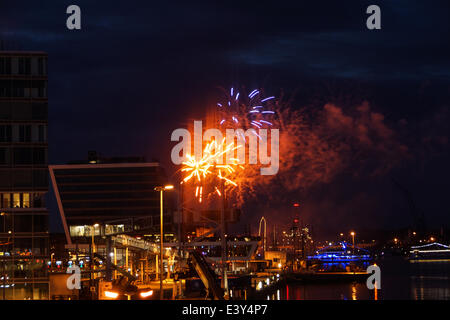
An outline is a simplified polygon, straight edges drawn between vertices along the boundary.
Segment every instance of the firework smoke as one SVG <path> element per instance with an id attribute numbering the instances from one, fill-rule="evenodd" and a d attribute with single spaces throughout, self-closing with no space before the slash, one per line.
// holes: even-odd
<path id="1" fill-rule="evenodd" d="M 280 129 L 280 168 L 278 174 L 271 176 L 261 176 L 258 165 L 247 165 L 244 171 L 236 172 L 234 178 L 238 185 L 233 195 L 235 204 L 240 205 L 250 198 L 261 195 L 270 202 L 274 197 L 283 197 L 277 190 L 283 190 L 282 194 L 288 194 L 294 192 L 305 194 L 312 188 L 318 185 L 331 182 L 336 176 L 345 172 L 351 175 L 376 175 L 386 173 L 408 155 L 408 148 L 398 141 L 398 137 L 393 130 L 386 125 L 382 114 L 371 111 L 367 102 L 346 112 L 341 108 L 335 105 L 327 104 L 317 111 L 312 111 L 308 109 L 294 109 L 289 101 L 278 98 L 272 107 L 274 112 L 271 122 L 273 127 Z"/>

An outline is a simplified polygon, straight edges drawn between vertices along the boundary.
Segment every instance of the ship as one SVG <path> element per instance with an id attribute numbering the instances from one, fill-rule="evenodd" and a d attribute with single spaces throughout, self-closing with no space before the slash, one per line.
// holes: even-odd
<path id="1" fill-rule="evenodd" d="M 315 255 L 307 257 L 309 261 L 315 261 L 325 263 L 334 263 L 359 262 L 368 262 L 372 259 L 369 251 L 361 248 L 349 246 L 346 242 L 342 242 L 337 246 L 328 246 L 316 251 Z"/>
<path id="2" fill-rule="evenodd" d="M 286 275 L 287 281 L 302 282 L 322 282 L 326 283 L 333 282 L 361 282 L 366 281 L 369 275 L 366 271 L 372 260 L 370 252 L 361 248 L 351 246 L 345 242 L 342 242 L 337 245 L 333 245 L 327 246 L 316 251 L 314 255 L 307 256 L 307 269 L 297 272 L 293 272 Z"/>
<path id="3" fill-rule="evenodd" d="M 435 242 L 417 246 L 412 246 L 410 250 L 410 257 L 409 255 L 410 260 L 445 260 L 450 259 L 450 246 L 442 244 L 437 242 Z"/>

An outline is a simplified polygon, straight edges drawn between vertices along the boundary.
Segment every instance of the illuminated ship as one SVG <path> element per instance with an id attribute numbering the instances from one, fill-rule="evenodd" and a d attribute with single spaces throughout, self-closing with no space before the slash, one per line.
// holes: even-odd
<path id="1" fill-rule="evenodd" d="M 410 259 L 414 260 L 431 259 L 436 259 L 441 260 L 446 259 L 450 259 L 450 246 L 449 246 L 435 242 L 427 244 L 418 246 L 412 246 L 410 252 Z"/>
<path id="2" fill-rule="evenodd" d="M 312 256 L 307 256 L 308 260 L 321 262 L 332 263 L 359 262 L 371 261 L 370 251 L 356 247 L 354 249 L 346 243 L 342 242 L 337 246 L 328 246 L 316 251 L 316 254 Z"/>

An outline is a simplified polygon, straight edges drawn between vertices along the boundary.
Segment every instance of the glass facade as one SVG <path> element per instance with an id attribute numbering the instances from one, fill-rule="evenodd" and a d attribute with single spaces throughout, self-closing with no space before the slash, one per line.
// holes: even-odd
<path id="1" fill-rule="evenodd" d="M 116 220 L 145 217 L 159 219 L 159 194 L 154 191 L 155 186 L 163 184 L 165 177 L 160 166 L 146 163 L 140 164 L 96 164 L 74 165 L 51 166 L 55 176 L 56 184 L 64 210 L 65 218 L 70 226 L 80 226 L 112 221 Z M 71 230 L 71 232 L 80 233 L 80 227 L 79 231 Z M 169 206 L 169 201 L 165 204 Z"/>
<path id="2" fill-rule="evenodd" d="M 9 299 L 23 300 L 48 299 L 49 291 L 47 264 L 49 260 L 48 213 L 44 201 L 48 189 L 47 146 L 47 57 L 46 53 L 0 51 L 0 300 Z"/>

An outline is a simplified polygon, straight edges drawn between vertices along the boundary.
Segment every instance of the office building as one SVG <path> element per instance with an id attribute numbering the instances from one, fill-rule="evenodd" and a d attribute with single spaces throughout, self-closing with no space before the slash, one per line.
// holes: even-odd
<path id="1" fill-rule="evenodd" d="M 0 221 L 0 299 L 48 299 L 48 286 L 47 263 L 49 259 L 48 214 L 45 202 L 45 196 L 48 190 L 47 145 L 48 102 L 47 97 L 47 54 L 42 52 L 16 52 L 0 51 Z"/>
<path id="2" fill-rule="evenodd" d="M 143 158 L 102 158 L 97 156 L 95 152 L 89 152 L 88 161 L 72 163 L 64 165 L 53 165 L 49 166 L 51 178 L 66 238 L 67 245 L 72 245 L 75 239 L 81 242 L 89 242 L 92 235 L 96 236 L 127 233 L 125 234 L 144 236 L 159 235 L 160 203 L 159 192 L 155 191 L 155 187 L 166 184 L 166 177 L 158 162 L 145 162 Z M 164 203 L 164 221 L 168 232 L 172 230 L 173 217 L 171 208 L 171 195 L 166 195 Z"/>

